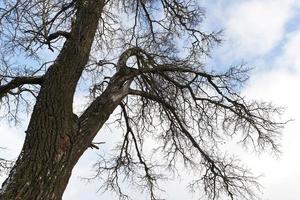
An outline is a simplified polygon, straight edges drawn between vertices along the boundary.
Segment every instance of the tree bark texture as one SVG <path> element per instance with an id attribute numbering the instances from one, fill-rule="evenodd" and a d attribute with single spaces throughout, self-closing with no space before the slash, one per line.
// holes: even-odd
<path id="1" fill-rule="evenodd" d="M 73 168 L 83 153 L 90 145 L 96 134 L 122 99 L 122 94 L 124 87 L 122 76 L 117 74 L 105 91 L 85 112 L 80 118 L 73 114 L 72 106 L 73 98 L 77 83 L 88 60 L 92 44 L 104 4 L 103 0 L 77 1 L 77 14 L 70 33 L 70 38 L 65 43 L 55 62 L 46 73 L 36 102 L 26 134 L 25 142 L 20 155 L 8 178 L 3 184 L 0 194 L 0 200 L 60 200 L 67 185 Z"/>

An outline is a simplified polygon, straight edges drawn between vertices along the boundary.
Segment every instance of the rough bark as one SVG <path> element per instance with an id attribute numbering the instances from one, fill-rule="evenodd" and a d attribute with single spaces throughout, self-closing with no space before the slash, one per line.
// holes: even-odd
<path id="1" fill-rule="evenodd" d="M 70 177 L 73 168 L 80 157 L 89 146 L 97 132 L 108 118 L 124 96 L 120 95 L 116 99 L 116 94 L 120 94 L 124 89 L 122 80 L 117 77 L 112 82 L 111 86 L 91 106 L 79 119 L 73 114 L 72 107 L 73 97 L 77 83 L 86 64 L 89 56 L 91 47 L 104 4 L 103 0 L 91 0 L 89 1 L 78 1 L 76 19 L 72 27 L 69 38 L 66 41 L 62 50 L 54 63 L 45 74 L 26 134 L 25 142 L 20 155 L 8 178 L 3 184 L 0 194 L 0 200 L 57 200 L 61 199 Z M 98 118 L 92 122 L 91 118 Z"/>

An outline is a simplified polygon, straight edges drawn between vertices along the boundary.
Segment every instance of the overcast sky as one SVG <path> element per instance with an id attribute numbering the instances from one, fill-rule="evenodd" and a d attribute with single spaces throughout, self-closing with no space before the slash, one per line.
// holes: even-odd
<path id="1" fill-rule="evenodd" d="M 263 175 L 260 181 L 264 187 L 262 196 L 264 200 L 300 200 L 300 115 L 300 0 L 201 0 L 208 14 L 205 23 L 205 28 L 209 30 L 224 29 L 224 43 L 212 51 L 212 58 L 207 60 L 207 65 L 220 69 L 236 64 L 246 63 L 249 67 L 255 67 L 248 83 L 241 93 L 250 98 L 270 101 L 275 104 L 288 107 L 283 117 L 295 119 L 284 128 L 282 139 L 282 154 L 280 158 L 275 158 L 267 154 L 257 155 L 250 152 L 242 152 L 242 160 L 253 170 L 254 174 Z M 91 175 L 90 169 L 96 155 L 96 151 L 89 150 L 83 157 L 75 168 L 69 185 L 64 196 L 64 200 L 78 200 L 87 199 L 91 200 L 106 199 L 115 199 L 108 194 L 96 193 L 99 186 L 98 182 L 87 183 L 79 178 Z M 1 135 L 0 146 L 8 148 L 0 154 L 10 158 L 16 157 L 22 145 L 25 128 L 21 127 L 13 128 L 1 122 L 0 127 Z M 165 185 L 167 192 L 166 196 L 167 200 L 197 199 L 197 196 L 190 195 L 185 189 L 183 176 L 181 182 L 174 182 Z M 114 134 L 114 130 L 107 130 L 103 130 Z M 4 177 L 0 177 L 0 182 L 4 181 Z"/>

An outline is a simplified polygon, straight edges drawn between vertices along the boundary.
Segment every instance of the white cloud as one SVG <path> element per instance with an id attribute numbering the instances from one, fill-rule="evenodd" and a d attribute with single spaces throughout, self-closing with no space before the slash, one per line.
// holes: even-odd
<path id="1" fill-rule="evenodd" d="M 287 37 L 287 41 L 284 46 L 283 49 L 283 53 L 277 60 L 277 64 L 283 67 L 286 67 L 294 71 L 300 72 L 300 58 L 299 54 L 300 50 L 300 30 L 294 32 L 289 34 Z"/>
<path id="2" fill-rule="evenodd" d="M 281 143 L 282 145 L 282 156 L 277 160 L 267 155 L 263 155 L 258 158 L 248 158 L 249 156 L 243 157 L 250 160 L 250 168 L 254 169 L 255 172 L 264 174 L 264 177 L 260 180 L 264 187 L 264 198 L 270 200 L 279 200 L 283 199 L 288 200 L 296 200 L 300 199 L 300 192 L 298 188 L 300 175 L 300 158 L 298 154 L 300 150 L 299 144 L 300 140 L 299 129 L 300 131 L 300 96 L 297 92 L 300 82 L 300 73 L 290 70 L 286 67 L 280 67 L 262 74 L 259 73 L 253 76 L 244 92 L 249 98 L 262 99 L 266 101 L 271 101 L 275 104 L 287 107 L 284 117 L 286 119 L 294 119 L 294 121 L 288 123 L 282 133 L 283 134 Z"/>
<path id="3" fill-rule="evenodd" d="M 284 38 L 286 33 L 286 28 L 290 20 L 294 17 L 297 12 L 296 8 L 300 5 L 300 1 L 295 0 L 219 0 L 215 0 L 208 5 L 208 21 L 206 25 L 208 28 L 219 29 L 224 29 L 224 42 L 222 47 L 214 50 L 217 57 L 221 57 L 221 63 L 237 61 L 243 59 L 247 61 L 251 61 L 255 58 L 264 56 L 276 48 Z"/>
<path id="4" fill-rule="evenodd" d="M 241 2 L 230 8 L 228 20 L 226 26 L 229 36 L 235 43 L 240 50 L 244 51 L 245 54 L 249 52 L 259 54 L 264 54 L 271 50 L 278 43 L 282 37 L 284 33 L 285 24 L 292 15 L 292 9 L 293 1 L 283 1 L 261 0 L 255 0 L 253 1 L 245 1 Z"/>

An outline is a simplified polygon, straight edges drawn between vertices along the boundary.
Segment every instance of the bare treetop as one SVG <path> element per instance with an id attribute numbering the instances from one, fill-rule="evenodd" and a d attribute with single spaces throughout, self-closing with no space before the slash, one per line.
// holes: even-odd
<path id="1" fill-rule="evenodd" d="M 278 151 L 277 139 L 284 123 L 276 121 L 282 110 L 269 103 L 249 100 L 240 95 L 241 88 L 248 78 L 249 69 L 243 66 L 232 67 L 223 73 L 220 69 L 208 70 L 203 60 L 209 53 L 212 47 L 220 42 L 220 31 L 213 32 L 205 31 L 200 27 L 205 14 L 197 1 L 159 0 L 128 0 L 110 1 L 92 0 L 56 1 L 52 0 L 38 1 L 20 0 L 10 1 L 4 0 L 0 5 L 1 64 L 0 69 L 0 105 L 5 117 L 16 117 L 18 110 L 24 108 L 20 103 L 35 105 L 26 135 L 23 152 L 10 176 L 21 173 L 23 159 L 32 157 L 32 136 L 42 137 L 44 142 L 37 146 L 37 153 L 45 151 L 41 156 L 45 162 L 52 161 L 58 169 L 68 162 L 69 171 L 60 172 L 67 181 L 73 167 L 87 147 L 97 147 L 91 142 L 113 111 L 117 112 L 116 121 L 124 130 L 120 144 L 116 144 L 115 155 L 104 155 L 97 163 L 97 177 L 101 178 L 104 190 L 115 191 L 122 200 L 130 197 L 121 188 L 123 180 L 135 183 L 148 191 L 151 199 L 159 199 L 160 190 L 159 183 L 167 177 L 162 172 L 170 171 L 175 172 L 181 162 L 189 170 L 194 170 L 197 176 L 190 186 L 192 190 L 198 191 L 202 188 L 208 199 L 217 199 L 225 195 L 233 199 L 255 199 L 255 190 L 259 185 L 249 171 L 241 165 L 239 160 L 222 152 L 222 143 L 234 137 L 244 145 L 254 147 L 257 151 L 266 150 Z M 72 110 L 73 98 L 79 79 L 84 77 L 89 87 L 91 102 L 79 117 Z M 3 197 L 12 197 L 12 192 L 20 182 L 11 182 L 9 178 L 4 184 Z M 151 137 L 157 142 L 150 154 L 144 152 L 146 140 Z M 20 54 L 26 63 L 15 67 L 13 62 Z M 59 188 L 53 199 L 59 199 L 66 185 Z M 50 192 L 41 193 L 33 191 L 45 199 Z M 58 57 L 53 60 L 47 58 L 47 54 Z M 57 149 L 55 152 L 47 151 L 47 147 Z M 25 188 L 20 194 L 27 198 Z M 51 139 L 52 135 L 57 135 L 57 140 Z M 52 177 L 60 170 L 53 172 Z"/>

